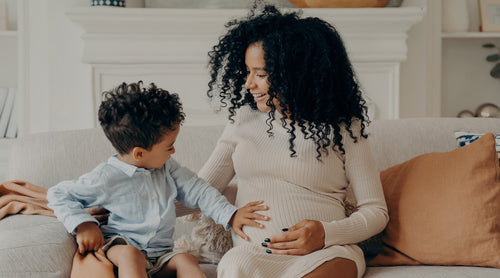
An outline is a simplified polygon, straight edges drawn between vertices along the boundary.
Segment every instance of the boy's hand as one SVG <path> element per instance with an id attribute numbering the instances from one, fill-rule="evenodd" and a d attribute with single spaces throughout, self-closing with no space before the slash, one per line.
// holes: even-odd
<path id="1" fill-rule="evenodd" d="M 235 233 L 239 235 L 239 236 L 247 241 L 249 241 L 248 237 L 242 230 L 243 225 L 249 225 L 254 226 L 263 229 L 264 225 L 253 220 L 263 220 L 268 221 L 270 217 L 255 213 L 255 211 L 268 210 L 268 206 L 260 205 L 265 201 L 254 201 L 256 202 L 251 202 L 237 210 L 232 217 L 229 222 L 233 229 Z"/>
<path id="2" fill-rule="evenodd" d="M 84 222 L 77 226 L 76 238 L 78 246 L 78 252 L 83 255 L 88 251 L 97 251 L 103 246 L 104 242 L 104 238 L 102 233 L 96 223 L 92 222 Z"/>

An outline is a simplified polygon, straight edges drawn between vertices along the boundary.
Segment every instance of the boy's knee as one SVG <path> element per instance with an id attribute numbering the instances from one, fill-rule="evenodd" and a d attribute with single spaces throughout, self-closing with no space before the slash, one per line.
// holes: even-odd
<path id="1" fill-rule="evenodd" d="M 140 250 L 135 247 L 131 245 L 123 245 L 120 253 L 124 256 L 131 258 L 140 258 L 144 259 L 145 257 L 145 256 Z"/>

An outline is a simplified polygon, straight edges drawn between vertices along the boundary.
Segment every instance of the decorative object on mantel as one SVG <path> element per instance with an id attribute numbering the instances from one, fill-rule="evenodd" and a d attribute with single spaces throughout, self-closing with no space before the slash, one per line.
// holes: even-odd
<path id="1" fill-rule="evenodd" d="M 126 0 L 91 0 L 91 6 L 108 7 L 125 7 L 126 4 L 125 3 Z"/>
<path id="2" fill-rule="evenodd" d="M 474 117 L 474 113 L 472 111 L 468 110 L 463 110 L 457 114 L 457 117 L 460 118 L 469 118 Z"/>
<path id="3" fill-rule="evenodd" d="M 145 8 L 184 8 L 207 9 L 245 9 L 250 7 L 253 3 L 253 1 L 245 0 L 167 0 L 145 0 Z M 266 3 L 273 4 L 280 7 L 289 8 L 293 8 L 294 6 L 286 0 L 267 0 Z"/>
<path id="4" fill-rule="evenodd" d="M 442 31 L 447 33 L 460 32 L 467 32 L 469 29 L 469 15 L 467 3 L 467 0 L 442 0 Z"/>
<path id="5" fill-rule="evenodd" d="M 497 48 L 495 44 L 491 43 L 487 43 L 482 45 L 485 48 L 494 48 L 496 49 L 496 53 L 488 55 L 486 58 L 486 61 L 491 62 L 496 62 L 495 66 L 490 70 L 490 76 L 497 79 L 500 79 L 500 49 Z"/>
<path id="6" fill-rule="evenodd" d="M 492 103 L 483 103 L 477 107 L 475 113 L 469 110 L 464 110 L 458 113 L 457 117 L 461 118 L 472 117 L 493 118 L 500 118 L 500 108 L 496 105 Z"/>
<path id="7" fill-rule="evenodd" d="M 386 7 L 400 7 L 402 4 L 403 0 L 389 0 L 385 6 Z"/>
<path id="8" fill-rule="evenodd" d="M 491 118 L 499 118 L 500 116 L 500 108 L 496 105 L 492 103 L 484 103 L 477 107 L 475 115 L 476 117 Z"/>
<path id="9" fill-rule="evenodd" d="M 389 0 L 289 0 L 290 3 L 299 8 L 376 8 L 385 7 Z"/>
<path id="10" fill-rule="evenodd" d="M 480 30 L 483 32 L 500 32 L 500 0 L 478 0 L 479 4 L 480 24 Z"/>
<path id="11" fill-rule="evenodd" d="M 7 3 L 0 3 L 0 31 L 3 30 L 7 30 L 8 18 L 7 7 Z"/>

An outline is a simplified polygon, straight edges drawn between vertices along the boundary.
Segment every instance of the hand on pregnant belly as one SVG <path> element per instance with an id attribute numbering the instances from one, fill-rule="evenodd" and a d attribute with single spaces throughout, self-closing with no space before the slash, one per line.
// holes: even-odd
<path id="1" fill-rule="evenodd" d="M 256 202 L 251 202 L 240 208 L 236 211 L 232 217 L 229 222 L 232 227 L 233 231 L 246 241 L 250 241 L 248 237 L 242 230 L 244 225 L 248 225 L 253 226 L 259 228 L 264 228 L 264 225 L 255 221 L 256 220 L 261 220 L 268 221 L 270 217 L 259 214 L 254 211 L 262 211 L 270 209 L 268 206 L 262 205 L 263 201 L 254 201 Z"/>
<path id="2" fill-rule="evenodd" d="M 305 255 L 323 248 L 324 244 L 325 236 L 324 228 L 321 222 L 314 220 L 303 220 L 288 229 L 284 229 L 283 233 L 276 235 L 264 240 L 263 246 L 268 248 L 267 253 L 289 255 Z"/>

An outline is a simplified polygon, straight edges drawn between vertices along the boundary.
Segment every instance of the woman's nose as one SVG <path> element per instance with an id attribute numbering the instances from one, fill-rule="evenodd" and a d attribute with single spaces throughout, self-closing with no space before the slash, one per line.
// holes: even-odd
<path id="1" fill-rule="evenodd" d="M 246 89 L 250 89 L 254 87 L 255 85 L 253 78 L 250 74 L 248 74 L 245 83 L 245 87 Z"/>

